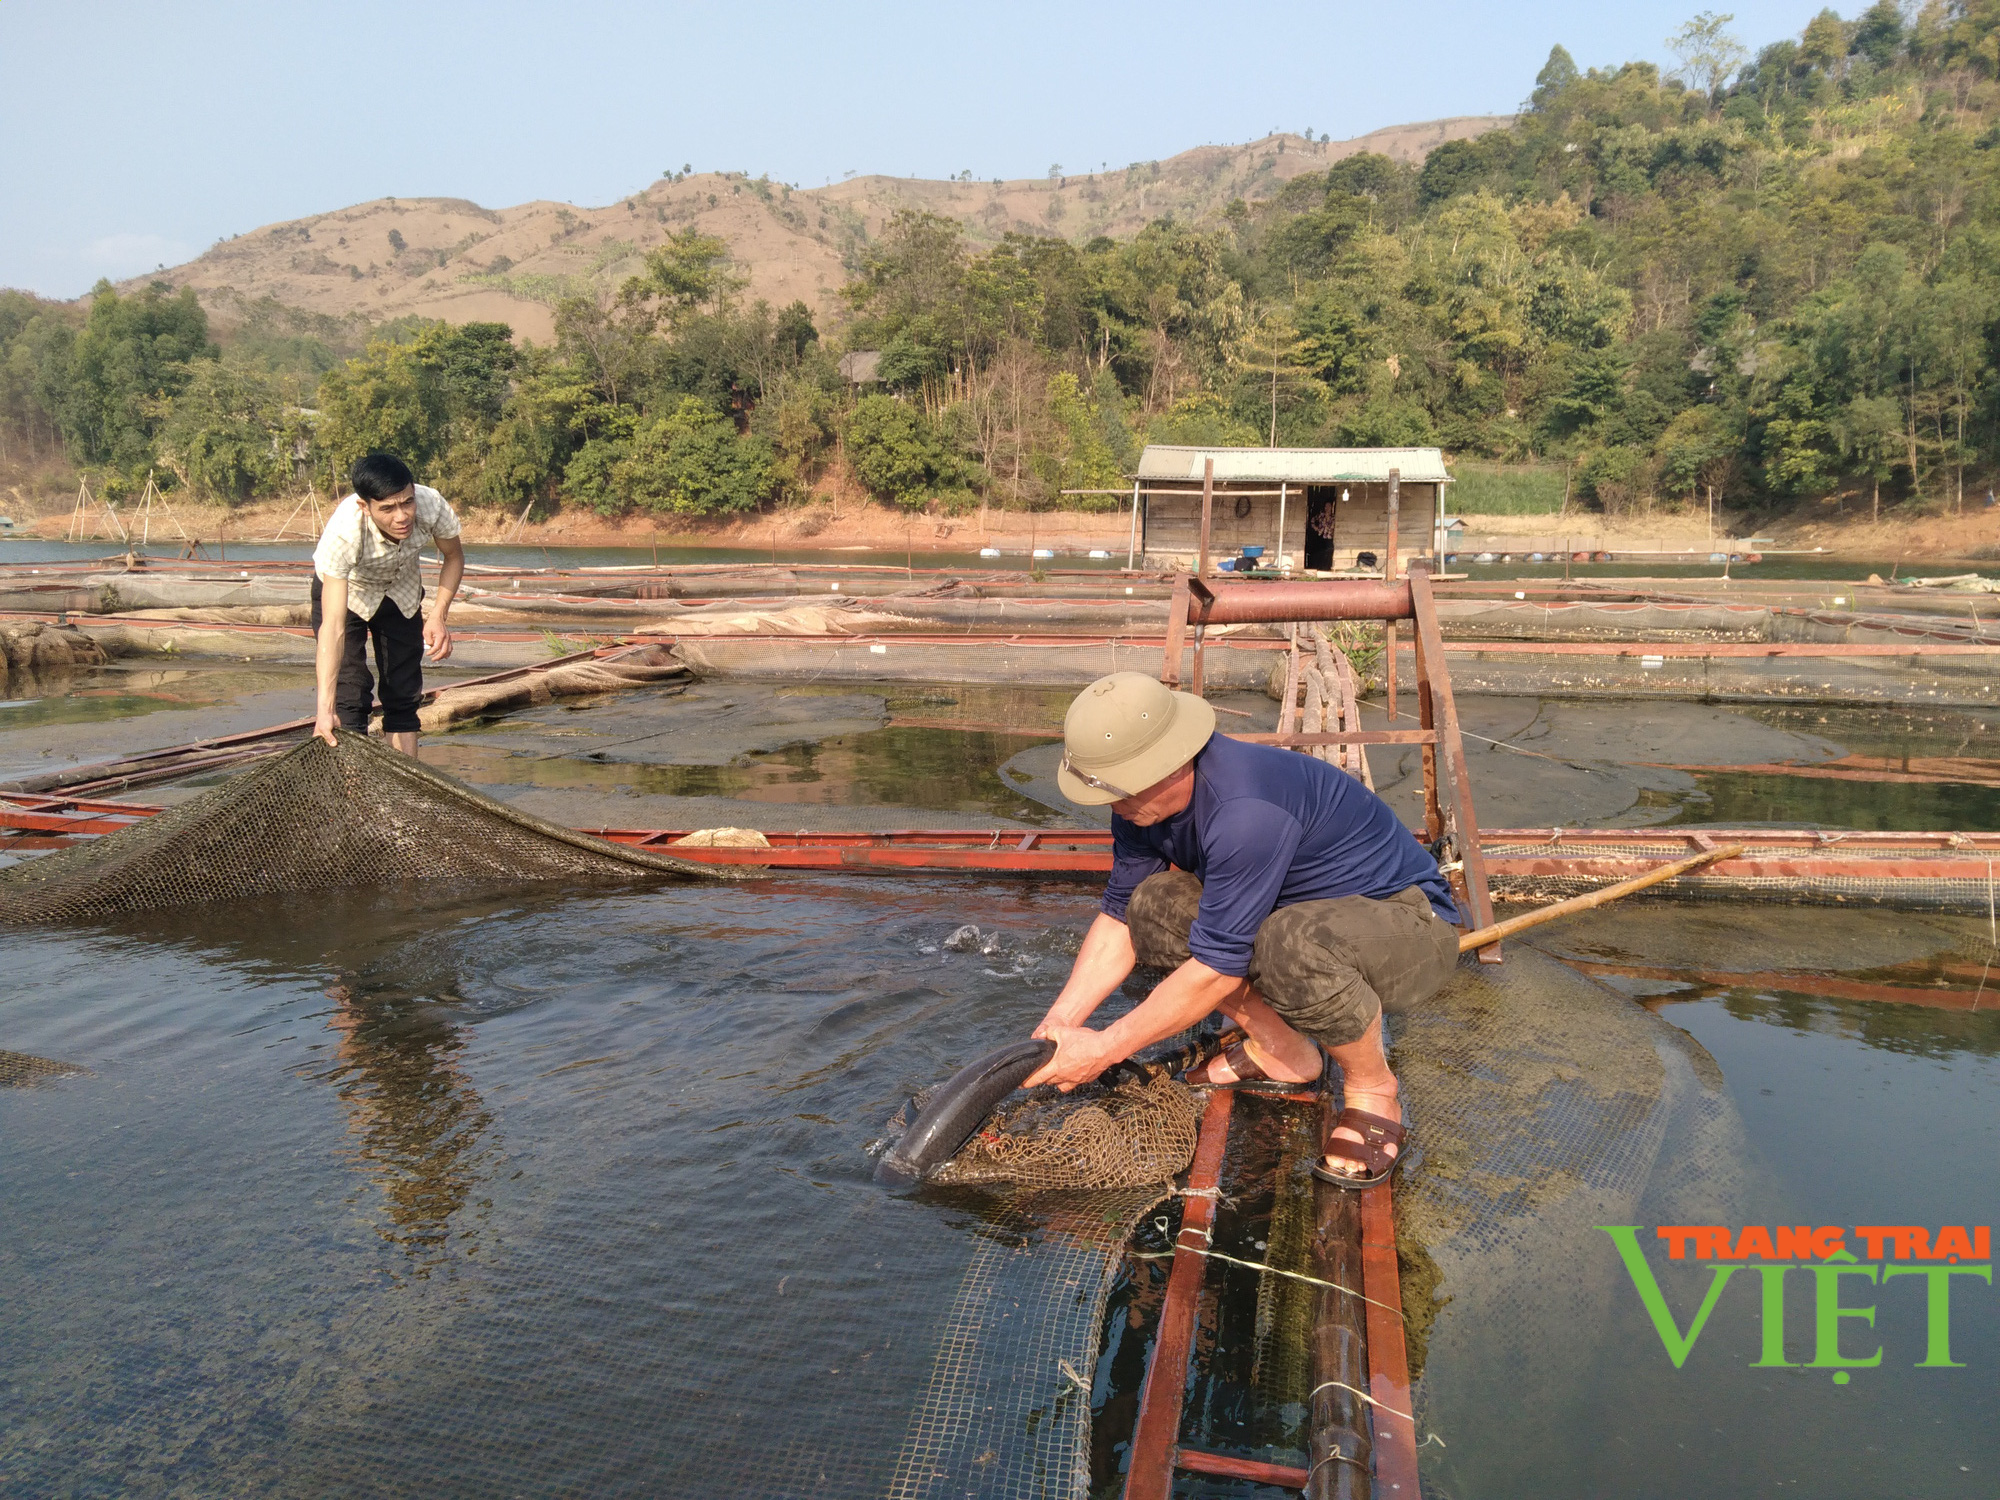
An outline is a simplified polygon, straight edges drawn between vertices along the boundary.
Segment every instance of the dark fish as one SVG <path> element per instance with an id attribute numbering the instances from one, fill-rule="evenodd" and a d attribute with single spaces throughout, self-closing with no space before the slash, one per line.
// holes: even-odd
<path id="1" fill-rule="evenodd" d="M 994 1107 L 1055 1053 L 1055 1042 L 1031 1039 L 1008 1044 L 968 1064 L 934 1092 L 906 1132 L 883 1154 L 875 1170 L 875 1181 L 888 1187 L 910 1187 L 922 1181 L 929 1171 L 952 1157 L 993 1111 Z"/>

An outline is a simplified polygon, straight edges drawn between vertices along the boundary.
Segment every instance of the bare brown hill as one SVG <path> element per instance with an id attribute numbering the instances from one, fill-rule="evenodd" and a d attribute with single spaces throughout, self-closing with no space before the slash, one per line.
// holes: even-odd
<path id="1" fill-rule="evenodd" d="M 811 190 L 738 174 L 707 173 L 660 181 L 622 201 L 595 208 L 541 200 L 495 211 L 458 198 L 384 199 L 257 229 L 219 243 L 190 263 L 127 283 L 132 288 L 155 279 L 193 288 L 220 321 L 233 322 L 246 302 L 267 297 L 312 313 L 377 321 L 413 314 L 458 322 L 507 321 L 523 337 L 546 342 L 553 334 L 552 304 L 572 286 L 614 284 L 639 266 L 645 251 L 688 225 L 723 239 L 750 281 L 750 294 L 783 305 L 797 299 L 825 313 L 855 256 L 899 208 L 926 209 L 961 219 L 975 242 L 990 243 L 1009 231 L 1055 234 L 1080 241 L 1099 234 L 1123 238 L 1163 215 L 1197 222 L 1219 213 L 1232 199 L 1265 196 L 1291 178 L 1364 150 L 1415 163 L 1443 141 L 1468 138 L 1509 123 L 1507 116 L 1471 116 L 1390 127 L 1345 142 L 1311 142 L 1284 132 L 1245 145 L 1200 147 L 1166 159 L 1105 171 L 1006 181 L 930 180 L 867 175 Z"/>

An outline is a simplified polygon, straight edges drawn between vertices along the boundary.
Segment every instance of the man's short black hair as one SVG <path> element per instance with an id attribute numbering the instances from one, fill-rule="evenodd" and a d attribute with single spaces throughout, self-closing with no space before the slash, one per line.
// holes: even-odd
<path id="1" fill-rule="evenodd" d="M 397 456 L 379 452 L 368 454 L 357 460 L 351 471 L 350 480 L 355 493 L 366 501 L 379 501 L 395 495 L 414 484 L 414 477 L 409 467 Z"/>

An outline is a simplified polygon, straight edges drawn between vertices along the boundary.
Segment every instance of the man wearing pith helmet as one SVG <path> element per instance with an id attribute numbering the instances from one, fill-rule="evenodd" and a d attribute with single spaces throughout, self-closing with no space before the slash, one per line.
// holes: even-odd
<path id="1" fill-rule="evenodd" d="M 1114 863 L 1108 886 L 1065 986 L 1033 1035 L 1057 1042 L 1056 1054 L 1028 1083 L 1072 1087 L 1220 1009 L 1242 1036 L 1187 1081 L 1198 1084 L 1287 1094 L 1327 1087 L 1332 1064 L 1341 1069 L 1346 1106 L 1331 1128 L 1315 1174 L 1343 1186 L 1362 1186 L 1388 1177 L 1407 1130 L 1382 1038 L 1382 1011 L 1423 1003 L 1443 985 L 1457 962 L 1457 904 L 1435 861 L 1379 797 L 1346 772 L 1295 751 L 1240 742 L 1216 732 L 1215 712 L 1204 700 L 1134 671 L 1103 677 L 1079 694 L 1066 714 L 1059 784 L 1071 801 L 1112 808 Z M 1141 1004 L 1101 1030 L 1084 1023 L 1139 963 L 1172 970 Z"/>

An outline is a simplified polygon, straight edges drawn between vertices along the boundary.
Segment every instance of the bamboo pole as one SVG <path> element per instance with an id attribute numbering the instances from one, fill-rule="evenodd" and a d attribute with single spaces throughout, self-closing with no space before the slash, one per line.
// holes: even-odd
<path id="1" fill-rule="evenodd" d="M 1279 498 L 1289 481 L 1282 481 L 1279 489 L 1245 489 L 1235 487 L 1237 482 L 1224 479 L 1225 498 Z M 1193 488 L 1149 488 L 1141 492 L 1148 497 L 1197 499 L 1201 492 Z M 1090 491 L 1066 491 L 1063 493 L 1095 493 Z"/>
<path id="2" fill-rule="evenodd" d="M 320 528 L 319 508 L 311 479 L 309 478 L 307 493 L 299 499 L 293 510 L 270 540 L 270 544 L 274 544 L 281 540 L 300 513 L 310 503 L 313 516 L 312 540 L 317 540 Z"/>
<path id="3" fill-rule="evenodd" d="M 1387 530 L 1384 569 L 1384 581 L 1393 581 L 1397 575 L 1398 524 L 1400 497 L 1400 470 L 1392 467 L 1387 474 L 1386 526 Z M 1384 625 L 1385 711 L 1387 720 L 1394 721 L 1398 715 L 1397 653 L 1398 645 L 1396 624 L 1392 620 Z"/>
<path id="4" fill-rule="evenodd" d="M 531 498 L 524 507 L 512 530 L 511 540 L 516 543 L 520 541 L 526 522 L 535 502 L 535 498 Z"/>
<path id="5" fill-rule="evenodd" d="M 1366 1305 L 1348 1290 L 1362 1286 L 1361 1193 L 1314 1181 L 1315 1231 L 1311 1246 L 1311 1273 L 1326 1286 L 1314 1288 L 1314 1314 L 1309 1349 L 1311 1382 L 1307 1500 L 1363 1500 L 1371 1494 L 1374 1445 L 1369 1411 L 1362 1393 L 1370 1390 Z"/>
<path id="6" fill-rule="evenodd" d="M 117 538 L 131 547 L 131 538 L 116 512 L 107 501 L 101 499 L 88 490 L 87 473 L 80 477 L 79 491 L 73 509 L 70 527 L 65 539 L 74 542 L 96 537 L 95 525 L 91 518 L 91 507 L 99 507 L 112 520 Z"/>
<path id="7" fill-rule="evenodd" d="M 150 544 L 150 524 L 155 506 L 180 535 L 184 544 L 184 550 L 198 545 L 186 530 L 158 487 L 154 471 L 149 469 L 140 504 L 135 514 L 135 523 L 143 522 L 141 545 Z"/>
<path id="8" fill-rule="evenodd" d="M 1139 481 L 1135 479 L 1132 490 L 1132 512 L 1128 542 L 1128 553 L 1127 572 L 1133 570 L 1135 562 L 1141 494 Z"/>
<path id="9" fill-rule="evenodd" d="M 87 474 L 80 478 L 79 491 L 73 506 L 69 527 L 66 533 L 65 541 L 73 543 L 82 540 L 85 535 L 83 528 L 88 518 L 88 503 Z"/>
<path id="10" fill-rule="evenodd" d="M 1214 461 L 1211 457 L 1204 460 L 1204 469 L 1197 577 L 1206 577 L 1209 572 L 1209 559 L 1212 507 L 1214 488 Z"/>
<path id="11" fill-rule="evenodd" d="M 1733 844 L 1665 865 L 1644 874 L 1586 894 L 1564 900 L 1462 935 L 1458 951 L 1465 953 L 1565 915 L 1598 907 L 1718 861 L 1739 856 L 1745 852 L 1745 845 Z"/>

